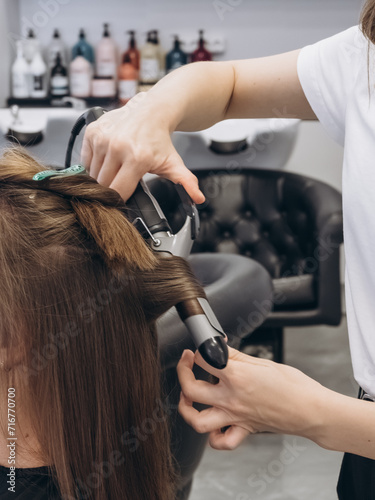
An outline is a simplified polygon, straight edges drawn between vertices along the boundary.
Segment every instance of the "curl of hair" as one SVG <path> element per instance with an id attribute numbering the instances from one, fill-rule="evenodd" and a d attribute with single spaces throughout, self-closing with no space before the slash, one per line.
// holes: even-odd
<path id="1" fill-rule="evenodd" d="M 134 269 L 146 269 L 155 265 L 155 257 L 144 243 L 142 238 L 126 217 L 127 211 L 126 205 L 120 195 L 114 190 L 98 184 L 96 180 L 86 174 L 63 177 L 47 178 L 42 181 L 31 180 L 34 174 L 44 169 L 40 164 L 29 156 L 26 151 L 19 148 L 11 148 L 5 154 L 1 163 L 9 167 L 2 175 L 3 182 L 8 188 L 20 186 L 36 191 L 35 196 L 40 200 L 52 195 L 58 196 L 70 203 L 78 222 L 84 230 L 88 239 L 95 243 L 98 251 L 110 266 L 114 267 L 126 265 Z M 38 202 L 36 198 L 36 207 Z"/>

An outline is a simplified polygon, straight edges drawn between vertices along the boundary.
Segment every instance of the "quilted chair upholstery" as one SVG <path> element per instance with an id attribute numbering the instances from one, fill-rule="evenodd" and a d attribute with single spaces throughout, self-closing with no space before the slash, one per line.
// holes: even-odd
<path id="1" fill-rule="evenodd" d="M 201 230 L 192 252 L 211 252 L 243 255 L 262 264 L 272 278 L 274 290 L 272 305 L 273 310 L 256 334 L 264 339 L 271 339 L 274 345 L 274 360 L 282 361 L 282 328 L 288 326 L 323 324 L 338 325 L 341 319 L 341 308 L 339 248 L 343 240 L 341 195 L 337 190 L 317 180 L 289 172 L 258 169 L 237 169 L 230 171 L 212 169 L 195 171 L 207 201 L 199 207 Z M 179 200 L 170 182 L 163 179 L 155 179 L 150 182 L 150 189 L 154 192 L 174 230 L 182 226 L 183 212 L 179 206 Z M 259 302 L 259 311 L 264 306 Z"/>

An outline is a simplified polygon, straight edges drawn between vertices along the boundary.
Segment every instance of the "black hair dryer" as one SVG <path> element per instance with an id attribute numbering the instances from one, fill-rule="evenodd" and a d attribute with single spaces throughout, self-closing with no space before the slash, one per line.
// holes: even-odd
<path id="1" fill-rule="evenodd" d="M 166 256 L 173 255 L 187 258 L 190 253 L 193 243 L 199 232 L 199 217 L 197 208 L 182 186 L 176 185 L 175 187 L 181 200 L 181 205 L 185 212 L 186 217 L 183 227 L 174 235 L 168 222 L 157 201 L 151 193 L 146 184 L 141 180 L 132 196 L 127 202 L 127 206 L 134 217 L 132 221 L 154 251 L 159 252 Z M 222 369 L 226 367 L 228 360 L 228 350 L 225 333 L 206 299 L 199 297 L 176 304 L 177 312 L 189 331 L 197 348 L 205 361 L 215 368 Z M 66 156 L 65 168 L 70 166 L 72 152 L 75 140 L 84 126 L 94 121 L 104 114 L 105 110 L 99 107 L 95 107 L 85 112 L 77 121 L 72 130 Z"/>

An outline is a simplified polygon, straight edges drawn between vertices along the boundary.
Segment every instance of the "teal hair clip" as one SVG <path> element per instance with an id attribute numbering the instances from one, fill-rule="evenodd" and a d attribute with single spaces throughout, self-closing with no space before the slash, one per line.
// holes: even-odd
<path id="1" fill-rule="evenodd" d="M 54 177 L 63 177 L 80 174 L 87 174 L 86 170 L 83 166 L 79 165 L 74 165 L 62 170 L 46 170 L 38 173 L 33 176 L 33 180 L 38 181 L 45 180 L 43 179 Z"/>

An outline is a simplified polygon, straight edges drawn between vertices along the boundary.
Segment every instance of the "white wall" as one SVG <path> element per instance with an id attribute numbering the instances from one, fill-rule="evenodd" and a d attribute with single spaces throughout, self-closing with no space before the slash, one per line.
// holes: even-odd
<path id="1" fill-rule="evenodd" d="M 4 106 L 9 93 L 10 82 L 9 71 L 10 66 L 15 56 L 14 38 L 19 32 L 19 17 L 20 19 L 18 0 L 14 0 L 11 4 L 9 0 L 0 0 L 0 107 Z"/>
<path id="2" fill-rule="evenodd" d="M 286 166 L 286 170 L 297 172 L 326 182 L 341 191 L 343 151 L 343 148 L 334 142 L 327 134 L 319 122 L 313 121 L 304 121 L 301 123 L 297 142 L 294 151 Z"/>

